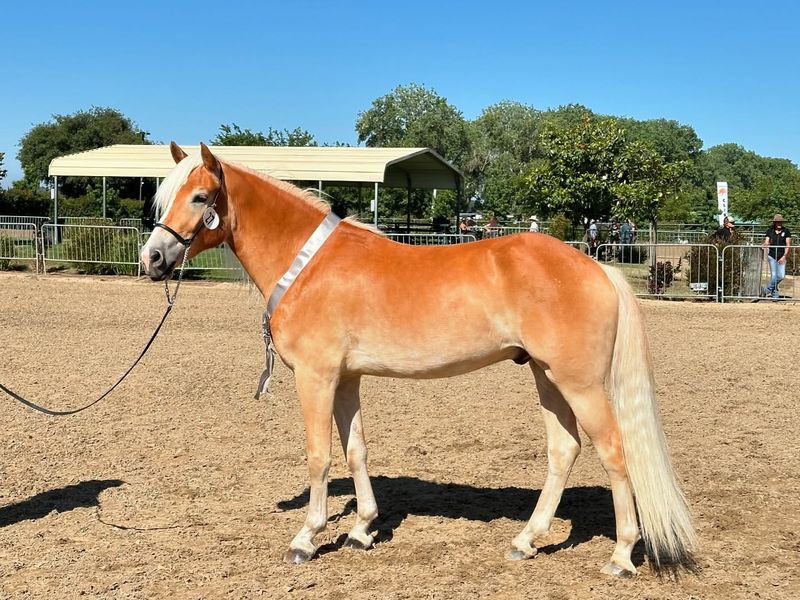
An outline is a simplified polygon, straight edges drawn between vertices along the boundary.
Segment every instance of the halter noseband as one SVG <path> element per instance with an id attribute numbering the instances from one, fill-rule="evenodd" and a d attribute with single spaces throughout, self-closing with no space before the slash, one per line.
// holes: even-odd
<path id="1" fill-rule="evenodd" d="M 154 224 L 154 228 L 162 228 L 176 238 L 179 243 L 187 248 L 191 245 L 204 226 L 204 218 L 201 218 L 200 223 L 198 224 L 190 238 L 185 238 L 164 223 L 158 222 Z M 220 193 L 225 187 L 225 183 L 224 172 L 220 163 L 219 175 L 218 176 L 220 184 L 210 203 L 206 203 L 206 208 L 215 208 Z"/>

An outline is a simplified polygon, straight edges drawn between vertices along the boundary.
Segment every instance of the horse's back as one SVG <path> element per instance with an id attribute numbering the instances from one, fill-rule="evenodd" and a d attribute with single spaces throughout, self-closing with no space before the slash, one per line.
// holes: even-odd
<path id="1" fill-rule="evenodd" d="M 415 247 L 397 243 L 359 228 L 345 227 L 328 241 L 325 251 L 304 272 L 282 302 L 288 307 L 298 302 L 313 308 L 314 324 L 300 319 L 291 327 L 302 334 L 300 343 L 321 347 L 344 347 L 353 370 L 419 377 L 450 375 L 526 353 L 545 362 L 559 360 L 575 350 L 576 345 L 611 350 L 614 336 L 609 327 L 616 327 L 616 298 L 612 285 L 596 261 L 546 234 L 527 233 L 444 247 Z M 319 335 L 328 335 L 326 342 L 312 342 Z M 276 313 L 276 326 L 283 327 L 281 315 Z M 312 312 L 291 310 L 296 316 Z"/>

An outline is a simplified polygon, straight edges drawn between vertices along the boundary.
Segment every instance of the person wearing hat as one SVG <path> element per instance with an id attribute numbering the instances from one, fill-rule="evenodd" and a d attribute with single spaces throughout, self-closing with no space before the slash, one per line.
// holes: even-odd
<path id="1" fill-rule="evenodd" d="M 530 217 L 530 226 L 529 231 L 532 232 L 539 232 L 539 224 L 536 215 L 534 215 Z"/>
<path id="2" fill-rule="evenodd" d="M 763 243 L 763 247 L 768 248 L 768 259 L 771 277 L 769 284 L 762 291 L 766 297 L 779 298 L 778 284 L 785 278 L 786 262 L 788 255 L 788 250 L 791 246 L 791 234 L 789 230 L 783 226 L 784 220 L 782 214 L 776 214 L 773 218 L 773 226 L 766 231 Z"/>

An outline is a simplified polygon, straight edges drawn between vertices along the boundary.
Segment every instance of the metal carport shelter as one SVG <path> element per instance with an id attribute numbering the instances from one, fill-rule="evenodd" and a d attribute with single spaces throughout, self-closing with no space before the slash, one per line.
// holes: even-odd
<path id="1" fill-rule="evenodd" d="M 324 183 L 330 185 L 361 185 L 366 183 L 374 185 L 374 197 L 371 208 L 377 226 L 378 187 L 414 189 L 455 189 L 460 194 L 463 189 L 463 174 L 434 151 L 428 148 L 302 147 L 232 146 L 210 146 L 211 150 L 222 160 L 238 163 L 281 180 L 294 181 L 318 181 L 320 192 Z M 164 178 L 175 165 L 168 145 L 114 145 L 60 157 L 51 160 L 48 174 L 54 178 L 54 213 L 57 218 L 57 177 L 65 176 L 102 177 L 105 193 L 105 177 Z M 183 149 L 189 154 L 200 151 L 198 145 L 184 145 Z"/>

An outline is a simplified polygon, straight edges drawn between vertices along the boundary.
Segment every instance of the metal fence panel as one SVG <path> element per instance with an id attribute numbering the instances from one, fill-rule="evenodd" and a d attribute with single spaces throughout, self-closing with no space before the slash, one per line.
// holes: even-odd
<path id="1" fill-rule="evenodd" d="M 521 233 L 530 232 L 529 226 L 503 226 L 489 227 L 485 226 L 480 226 L 472 227 L 466 230 L 465 234 L 474 236 L 478 240 L 483 239 L 499 237 Z M 544 232 L 544 230 L 540 228 L 540 232 Z"/>
<path id="2" fill-rule="evenodd" d="M 753 300 L 764 297 L 763 289 L 769 284 L 771 277 L 766 248 L 760 245 L 730 245 L 723 248 L 721 276 L 721 301 L 744 300 Z M 800 277 L 800 259 L 796 248 L 789 247 L 785 265 L 785 279 L 778 284 L 779 297 L 769 299 L 783 301 L 800 301 L 800 287 L 797 282 Z"/>
<path id="3" fill-rule="evenodd" d="M 8 224 L 29 224 L 33 223 L 38 231 L 43 224 L 50 222 L 49 217 L 35 216 L 24 216 L 4 215 L 0 215 L 0 222 Z"/>
<path id="4" fill-rule="evenodd" d="M 133 227 L 141 231 L 143 228 L 142 218 L 121 218 L 119 224 L 122 227 Z"/>
<path id="5" fill-rule="evenodd" d="M 583 241 L 565 241 L 564 243 L 571 246 L 584 253 L 588 255 L 590 251 L 590 247 L 588 243 Z"/>
<path id="6" fill-rule="evenodd" d="M 471 234 L 451 234 L 415 233 L 389 233 L 386 237 L 398 242 L 410 245 L 447 245 L 471 242 L 476 241 L 476 236 Z"/>
<path id="7" fill-rule="evenodd" d="M 66 225 L 92 225 L 113 226 L 114 224 L 113 220 L 109 218 L 97 217 L 63 217 L 63 224 Z M 60 217 L 58 221 L 62 220 Z"/>
<path id="8" fill-rule="evenodd" d="M 238 263 L 238 259 L 223 244 L 218 247 L 208 249 L 193 257 L 186 266 L 185 271 L 196 276 L 206 275 L 214 279 L 231 279 L 238 280 L 245 277 L 244 268 Z M 152 233 L 147 232 L 140 235 L 142 248 Z"/>
<path id="9" fill-rule="evenodd" d="M 709 236 L 708 232 L 700 230 L 684 230 L 658 229 L 656 233 L 657 241 L 659 243 L 686 244 L 700 244 L 705 243 Z"/>
<path id="10" fill-rule="evenodd" d="M 69 264 L 77 264 L 81 269 L 91 273 L 116 273 L 139 274 L 140 233 L 136 228 L 94 225 L 64 225 L 44 224 L 43 229 L 42 242 L 45 271 L 58 265 Z"/>
<path id="11" fill-rule="evenodd" d="M 0 222 L 0 270 L 6 270 L 15 266 L 19 263 L 33 262 L 34 271 L 38 272 L 37 232 L 36 223 L 12 222 Z"/>
<path id="12" fill-rule="evenodd" d="M 519 226 L 501 226 L 503 227 L 484 228 L 484 237 L 498 237 L 516 234 L 517 233 L 530 232 L 529 227 Z"/>
<path id="13" fill-rule="evenodd" d="M 602 244 L 598 246 L 596 256 L 599 261 L 611 264 L 621 268 L 637 296 L 666 298 L 689 299 L 703 298 L 716 301 L 719 282 L 719 254 L 716 246 L 709 244 L 639 244 Z"/>

